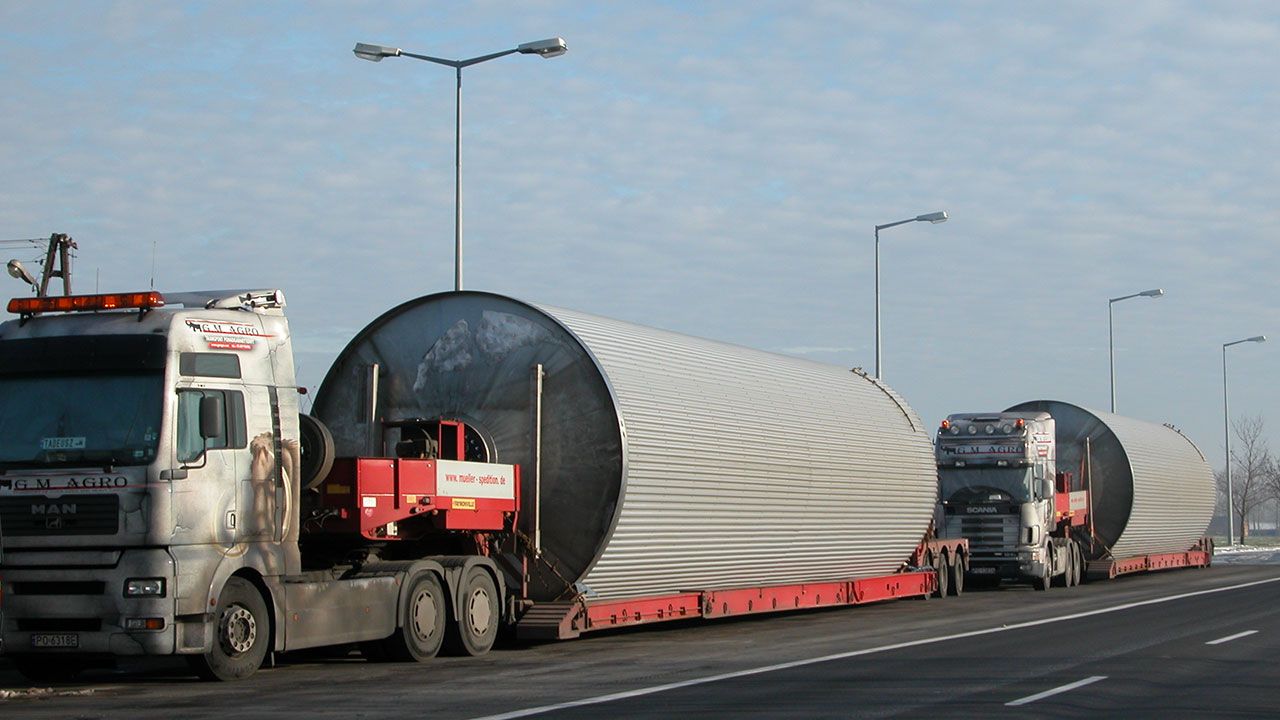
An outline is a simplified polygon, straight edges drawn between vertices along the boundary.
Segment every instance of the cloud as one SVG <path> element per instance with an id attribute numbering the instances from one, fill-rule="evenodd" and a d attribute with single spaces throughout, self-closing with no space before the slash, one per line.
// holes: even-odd
<path id="1" fill-rule="evenodd" d="M 1107 402 L 1106 298 L 1159 285 L 1170 293 L 1158 302 L 1117 308 L 1121 410 L 1149 419 L 1176 421 L 1214 457 L 1219 432 L 1221 335 L 1276 334 L 1280 313 L 1269 291 L 1280 263 L 1273 190 L 1280 185 L 1277 90 L 1279 14 L 1268 6 L 1152 2 L 1017 6 L 815 3 L 585 5 L 547 0 L 513 13 L 503 2 L 460 5 L 304 3 L 210 5 L 174 3 L 0 5 L 0 86 L 16 111 L 0 116 L 0 215 L 8 238 L 71 232 L 81 244 L 76 276 L 119 290 L 147 282 L 153 246 L 163 287 L 283 286 L 311 375 L 370 319 L 405 299 L 453 287 L 454 76 L 451 69 L 406 59 L 364 64 L 349 53 L 358 39 L 456 58 L 559 33 L 571 51 L 554 61 L 516 55 L 466 69 L 463 93 L 463 201 L 466 285 L 760 348 L 780 348 L 846 367 L 873 365 L 873 225 L 941 208 L 952 212 L 948 224 L 907 224 L 882 234 L 881 272 L 886 378 L 928 418 L 1045 395 L 1100 407 Z M 1280 406 L 1280 392 L 1263 382 L 1275 361 L 1266 345 L 1232 371 L 1241 413 Z"/>

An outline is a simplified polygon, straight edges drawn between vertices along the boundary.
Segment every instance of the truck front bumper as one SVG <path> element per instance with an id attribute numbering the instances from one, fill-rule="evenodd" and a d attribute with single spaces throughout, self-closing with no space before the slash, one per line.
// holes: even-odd
<path id="1" fill-rule="evenodd" d="M 175 646 L 174 611 L 174 562 L 167 552 L 156 548 L 119 551 L 113 564 L 68 567 L 41 563 L 41 553 L 9 551 L 5 555 L 6 565 L 0 567 L 0 655 L 31 654 L 158 655 L 173 654 Z M 131 579 L 159 580 L 163 585 L 163 594 L 143 597 L 125 597 L 126 582 Z"/>

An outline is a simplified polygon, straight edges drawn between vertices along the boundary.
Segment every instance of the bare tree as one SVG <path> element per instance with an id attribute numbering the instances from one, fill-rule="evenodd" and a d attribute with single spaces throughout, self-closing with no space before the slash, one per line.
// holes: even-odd
<path id="1" fill-rule="evenodd" d="M 1277 466 L 1271 455 L 1264 432 L 1265 428 L 1261 415 L 1253 417 L 1242 416 L 1232 423 L 1234 441 L 1230 456 L 1233 509 L 1239 525 L 1239 537 L 1241 544 L 1247 539 L 1249 518 L 1265 503 L 1280 493 L 1280 480 L 1277 476 Z M 1226 497 L 1226 479 L 1224 473 L 1218 475 L 1220 497 Z"/>
<path id="2" fill-rule="evenodd" d="M 1266 480 L 1264 484 L 1274 512 L 1275 521 L 1274 532 L 1280 537 L 1280 459 L 1273 456 L 1266 471 Z"/>

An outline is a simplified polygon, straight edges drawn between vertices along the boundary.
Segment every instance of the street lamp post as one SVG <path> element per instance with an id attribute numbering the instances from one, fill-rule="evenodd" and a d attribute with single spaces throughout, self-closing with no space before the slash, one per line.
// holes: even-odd
<path id="1" fill-rule="evenodd" d="M 882 379 L 881 370 L 882 350 L 881 343 L 880 308 L 879 234 L 881 230 L 912 222 L 929 222 L 935 224 L 947 221 L 949 217 L 946 211 L 924 214 L 908 219 L 875 226 L 875 371 L 876 379 Z"/>
<path id="2" fill-rule="evenodd" d="M 1222 344 L 1223 364 L 1224 424 L 1224 439 L 1226 455 L 1226 479 L 1228 520 L 1227 535 L 1228 545 L 1234 544 L 1234 522 L 1233 493 L 1231 473 L 1230 438 L 1228 399 L 1227 364 L 1227 348 L 1234 345 L 1249 342 L 1261 343 L 1266 341 L 1266 337 L 1261 335 Z"/>
<path id="3" fill-rule="evenodd" d="M 398 48 L 359 43 L 354 46 L 353 53 L 361 59 L 378 62 L 387 57 L 409 57 L 455 68 L 456 74 L 455 115 L 455 291 L 462 291 L 462 229 L 461 214 L 462 202 L 461 179 L 461 112 L 462 68 L 515 53 L 539 55 L 544 58 L 559 57 L 567 52 L 567 46 L 563 38 L 556 37 L 522 44 L 515 48 L 462 60 L 453 60 L 406 52 Z"/>
<path id="4" fill-rule="evenodd" d="M 1109 350 L 1110 388 L 1110 412 L 1114 414 L 1116 410 L 1115 382 L 1114 367 L 1114 343 L 1112 306 L 1117 302 L 1137 297 L 1145 297 L 1156 298 L 1164 295 L 1163 289 L 1156 288 L 1125 296 L 1110 299 L 1108 306 Z"/>

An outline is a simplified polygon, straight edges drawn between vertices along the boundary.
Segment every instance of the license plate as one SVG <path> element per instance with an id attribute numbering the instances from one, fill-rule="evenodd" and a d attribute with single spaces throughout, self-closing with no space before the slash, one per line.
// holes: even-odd
<path id="1" fill-rule="evenodd" d="M 36 633 L 31 636 L 31 646 L 34 648 L 79 648 L 79 643 L 78 634 L 72 633 Z"/>
<path id="2" fill-rule="evenodd" d="M 984 567 L 974 567 L 970 568 L 969 572 L 973 574 L 996 574 L 996 568 Z"/>

